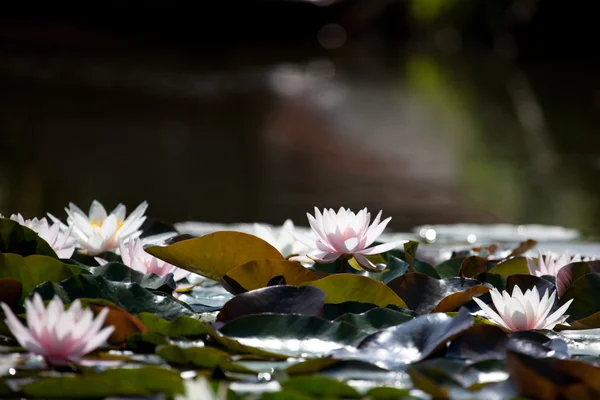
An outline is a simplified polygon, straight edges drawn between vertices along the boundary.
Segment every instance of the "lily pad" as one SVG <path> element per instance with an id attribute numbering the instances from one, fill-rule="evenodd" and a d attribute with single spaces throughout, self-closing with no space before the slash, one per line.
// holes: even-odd
<path id="1" fill-rule="evenodd" d="M 161 393 L 170 396 L 184 393 L 183 382 L 177 371 L 152 366 L 132 369 L 112 369 L 100 372 L 91 372 L 76 376 L 53 378 L 43 378 L 21 387 L 26 396 L 34 398 L 81 399 L 93 399 L 118 396 L 148 396 Z"/>
<path id="2" fill-rule="evenodd" d="M 132 314 L 138 314 L 144 312 L 149 312 L 168 320 L 172 320 L 183 315 L 192 315 L 193 313 L 187 305 L 167 294 L 161 293 L 154 293 L 135 283 L 112 282 L 101 276 L 79 275 L 58 283 L 46 282 L 37 287 L 35 291 L 41 295 L 43 299 L 50 300 L 54 295 L 58 295 L 65 303 L 69 303 L 78 298 L 95 298 L 108 300 L 120 308 Z"/>
<path id="3" fill-rule="evenodd" d="M 507 366 L 513 381 L 520 395 L 525 397 L 543 399 L 591 399 L 600 398 L 600 369 L 589 364 L 573 360 L 564 360 L 552 358 L 537 358 L 516 352 L 510 351 L 507 354 Z"/>
<path id="4" fill-rule="evenodd" d="M 185 337 L 192 338 L 208 334 L 207 324 L 204 323 L 196 319 L 186 316 L 181 316 L 171 321 L 161 318 L 154 314 L 143 312 L 138 315 L 139 320 L 148 328 L 149 332 L 171 337 Z"/>
<path id="5" fill-rule="evenodd" d="M 515 257 L 502 262 L 498 264 L 489 270 L 488 269 L 488 273 L 493 274 L 498 274 L 507 277 L 518 274 L 528 274 L 529 272 L 527 261 L 526 257 Z"/>
<path id="6" fill-rule="evenodd" d="M 291 286 L 274 286 L 255 290 L 237 295 L 226 303 L 219 314 L 217 319 L 223 322 L 227 322 L 245 315 L 269 313 L 315 316 L 322 315 L 325 298 L 325 293 L 318 288 L 310 286 L 299 287 Z"/>
<path id="7" fill-rule="evenodd" d="M 448 348 L 447 353 L 447 357 L 460 358 L 475 361 L 490 359 L 504 359 L 505 350 L 508 337 L 506 333 L 500 328 L 496 326 L 483 324 L 476 324 L 464 332 L 454 339 Z"/>
<path id="8" fill-rule="evenodd" d="M 591 273 L 581 277 L 571 284 L 569 288 L 565 292 L 558 302 L 559 306 L 565 304 L 569 299 L 574 299 L 566 313 L 570 315 L 569 320 L 579 320 L 591 316 L 600 310 L 600 273 Z"/>
<path id="9" fill-rule="evenodd" d="M 272 259 L 265 259 L 263 260 L 253 260 L 238 266 L 232 269 L 225 274 L 221 280 L 224 287 L 233 294 L 237 294 L 243 292 L 267 287 L 274 277 L 282 277 L 287 285 L 296 286 L 306 282 L 317 280 L 317 276 L 311 271 L 300 264 L 292 261 Z"/>
<path id="10" fill-rule="evenodd" d="M 33 290 L 40 284 L 44 282 L 59 282 L 75 276 L 79 274 L 87 274 L 88 272 L 81 268 L 71 265 L 64 264 L 58 259 L 43 255 L 33 255 L 25 257 L 17 254 L 4 254 L 0 253 L 0 278 L 5 278 L 14 279 L 22 283 L 22 301 Z"/>
<path id="11" fill-rule="evenodd" d="M 343 322 L 333 322 L 314 317 L 291 315 L 267 314 L 251 315 L 236 319 L 226 324 L 220 329 L 220 333 L 245 345 L 280 354 L 284 354 L 292 356 L 325 356 L 336 350 L 344 348 L 354 348 L 367 334 L 353 326 Z"/>
<path id="12" fill-rule="evenodd" d="M 168 274 L 165 276 L 159 276 L 155 274 L 143 274 L 119 262 L 112 262 L 100 266 L 88 268 L 93 275 L 102 276 L 111 281 L 127 283 L 137 283 L 144 288 L 154 290 L 161 291 L 167 293 L 172 293 L 176 288 L 176 284 L 173 278 L 173 274 Z"/>
<path id="13" fill-rule="evenodd" d="M 32 255 L 42 255 L 54 258 L 58 258 L 52 247 L 35 232 L 27 227 L 21 225 L 17 222 L 6 218 L 0 218 L 0 253 L 9 253 L 18 254 L 24 257 Z"/>
<path id="14" fill-rule="evenodd" d="M 454 257 L 439 264 L 435 268 L 441 278 L 447 278 L 458 277 L 461 266 L 463 262 L 467 257 Z"/>
<path id="15" fill-rule="evenodd" d="M 558 273 L 556 283 L 559 297 L 561 297 L 576 280 L 590 273 L 600 273 L 600 261 L 592 261 L 588 262 L 580 262 L 572 263 L 561 268 Z"/>
<path id="16" fill-rule="evenodd" d="M 345 314 L 334 320 L 340 322 L 345 322 L 352 325 L 365 332 L 371 334 L 386 328 L 399 325 L 415 318 L 415 317 L 408 309 L 402 312 L 378 307 L 364 313 L 358 314 Z"/>
<path id="17" fill-rule="evenodd" d="M 142 322 L 134 316 L 127 312 L 113 305 L 107 304 L 104 302 L 99 302 L 92 299 L 86 299 L 85 304 L 88 307 L 97 315 L 103 308 L 108 308 L 109 310 L 104 322 L 105 327 L 106 326 L 114 325 L 115 329 L 108 340 L 108 344 L 120 346 L 124 345 L 127 338 L 132 335 L 138 333 L 146 333 L 148 330 Z"/>
<path id="18" fill-rule="evenodd" d="M 14 279 L 0 278 L 0 302 L 6 303 L 13 311 L 17 310 L 21 302 L 22 294 L 23 290 L 22 285 L 20 281 Z"/>
<path id="19" fill-rule="evenodd" d="M 275 248 L 265 241 L 253 235 L 231 231 L 221 231 L 195 238 L 185 240 L 166 246 L 152 246 L 145 249 L 150 254 L 173 265 L 215 280 L 219 280 L 232 269 L 253 260 L 268 259 L 284 260 L 283 256 Z"/>
<path id="20" fill-rule="evenodd" d="M 326 398 L 332 397 L 337 398 L 360 398 L 361 396 L 356 390 L 345 383 L 328 377 L 316 375 L 314 376 L 303 376 L 293 377 L 282 382 L 281 385 L 283 389 L 302 393 L 321 398 L 325 397 Z"/>
<path id="21" fill-rule="evenodd" d="M 473 319 L 467 310 L 463 309 L 454 318 L 442 313 L 438 313 L 421 316 L 397 326 L 382 330 L 369 336 L 358 346 L 358 350 L 353 352 L 347 351 L 338 352 L 333 357 L 346 360 L 352 359 L 372 363 L 376 366 L 390 370 L 401 370 L 408 364 L 423 360 L 445 347 L 446 343 L 462 332 L 470 328 L 473 324 Z"/>
<path id="22" fill-rule="evenodd" d="M 177 366 L 206 369 L 212 369 L 219 368 L 223 371 L 232 372 L 251 373 L 255 372 L 241 365 L 234 363 L 229 360 L 230 355 L 227 353 L 212 347 L 191 347 L 183 348 L 172 345 L 165 345 L 156 348 L 156 354 L 169 363 Z"/>
<path id="23" fill-rule="evenodd" d="M 444 312 L 455 311 L 475 297 L 488 292 L 491 289 L 477 280 L 460 278 L 435 279 L 423 274 L 417 273 L 408 273 L 392 281 L 388 285 L 392 290 L 405 300 L 409 308 L 415 311 L 419 314 L 425 314 L 431 312 Z"/>
<path id="24" fill-rule="evenodd" d="M 371 278 L 363 276 L 351 274 L 335 274 L 315 281 L 302 284 L 301 286 L 313 286 L 322 290 L 326 295 L 325 303 L 337 304 L 350 301 L 374 304 L 380 307 L 385 307 L 391 304 L 404 308 L 408 308 L 403 300 L 392 290 L 384 284 Z"/>
<path id="25" fill-rule="evenodd" d="M 556 291 L 556 286 L 551 282 L 545 279 L 533 275 L 525 274 L 517 274 L 508 277 L 506 282 L 506 291 L 510 294 L 512 294 L 514 287 L 517 286 L 520 288 L 523 293 L 527 290 L 533 289 L 535 286 L 542 297 L 547 290 L 549 295 Z"/>
<path id="26" fill-rule="evenodd" d="M 417 258 L 416 257 L 406 253 L 407 252 L 397 249 L 395 249 L 388 252 L 383 253 L 383 257 L 389 261 L 392 257 L 396 257 L 400 259 L 405 261 L 411 265 L 409 272 L 419 272 L 435 278 L 439 280 L 440 276 L 435 268 L 430 264 Z M 416 250 L 414 243 L 419 243 L 413 241 L 411 245 L 410 242 L 405 244 L 405 248 L 409 244 L 409 253 Z"/>
<path id="27" fill-rule="evenodd" d="M 470 256 L 465 258 L 461 264 L 459 272 L 459 276 L 463 278 L 472 278 L 481 273 L 487 272 L 487 260 L 484 258 L 476 256 Z"/>

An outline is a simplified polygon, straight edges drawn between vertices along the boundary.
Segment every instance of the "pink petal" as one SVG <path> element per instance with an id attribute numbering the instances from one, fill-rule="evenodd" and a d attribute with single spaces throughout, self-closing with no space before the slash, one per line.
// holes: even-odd
<path id="1" fill-rule="evenodd" d="M 366 255 L 371 255 L 380 254 L 386 252 L 395 248 L 407 242 L 407 240 L 399 240 L 393 242 L 382 244 L 369 248 L 355 252 L 355 253 Z"/>

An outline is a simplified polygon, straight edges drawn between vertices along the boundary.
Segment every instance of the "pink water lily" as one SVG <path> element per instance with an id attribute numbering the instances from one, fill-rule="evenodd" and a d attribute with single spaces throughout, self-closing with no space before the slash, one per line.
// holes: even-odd
<path id="1" fill-rule="evenodd" d="M 519 287 L 515 286 L 511 296 L 506 290 L 501 293 L 495 288 L 489 292 L 497 312 L 495 311 L 481 300 L 477 298 L 472 298 L 493 322 L 510 331 L 520 331 L 542 329 L 553 329 L 556 324 L 564 324 L 569 315 L 564 315 L 573 300 L 570 300 L 553 313 L 550 314 L 556 298 L 556 290 L 550 296 L 548 289 L 541 298 L 536 287 L 526 290 L 524 294 Z"/>
<path id="2" fill-rule="evenodd" d="M 151 255 L 144 250 L 144 245 L 147 243 L 142 239 L 136 239 L 125 243 L 121 243 L 119 247 L 123 264 L 134 270 L 143 274 L 149 274 L 153 273 L 159 276 L 164 276 L 172 272 L 175 281 L 179 281 L 187 277 L 192 273 L 188 271 L 177 267 Z M 102 265 L 107 263 L 107 261 L 96 257 L 96 261 Z"/>
<path id="3" fill-rule="evenodd" d="M 66 259 L 70 258 L 74 252 L 77 244 L 77 239 L 71 236 L 72 230 L 61 231 L 61 225 L 55 223 L 51 225 L 45 217 L 41 218 L 25 219 L 20 213 L 11 215 L 10 219 L 17 222 L 21 225 L 30 229 L 37 233 L 39 237 L 46 241 L 55 252 L 59 258 Z M 1 213 L 0 218 L 2 218 Z"/>
<path id="4" fill-rule="evenodd" d="M 114 326 L 102 327 L 108 311 L 105 307 L 95 318 L 91 310 L 82 308 L 79 300 L 75 300 L 66 311 L 60 297 L 55 296 L 46 309 L 40 296 L 36 293 L 32 300 L 25 300 L 28 327 L 24 326 L 6 304 L 0 303 L 6 316 L 5 322 L 10 330 L 21 346 L 30 352 L 42 356 L 51 364 L 62 365 L 70 361 L 78 362 L 82 356 L 94 350 L 105 342 L 114 330 Z"/>
<path id="5" fill-rule="evenodd" d="M 595 260 L 595 257 L 582 257 L 578 254 L 572 256 L 567 253 L 565 253 L 559 256 L 549 253 L 543 254 L 539 249 L 537 261 L 535 261 L 529 257 L 527 260 L 529 272 L 532 275 L 541 276 L 546 275 L 557 276 L 558 272 L 565 266 L 572 263 L 584 261 L 591 261 Z"/>
<path id="6" fill-rule="evenodd" d="M 330 263 L 341 257 L 346 258 L 354 257 L 361 266 L 371 270 L 377 267 L 365 256 L 379 254 L 390 250 L 406 242 L 402 240 L 370 247 L 379 237 L 383 232 L 392 217 L 381 221 L 381 210 L 371 224 L 371 214 L 364 208 L 356 214 L 349 209 L 341 207 L 337 213 L 332 209 L 324 209 L 323 214 L 315 206 L 315 216 L 306 213 L 315 238 L 297 233 L 295 235 L 302 243 L 312 249 L 317 249 L 316 253 L 309 254 L 310 258 L 317 262 Z"/>

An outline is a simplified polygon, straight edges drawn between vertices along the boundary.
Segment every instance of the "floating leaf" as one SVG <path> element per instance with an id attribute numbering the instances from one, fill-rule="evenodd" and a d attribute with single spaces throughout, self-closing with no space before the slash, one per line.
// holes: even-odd
<path id="1" fill-rule="evenodd" d="M 313 316 L 319 316 L 322 312 L 325 299 L 325 293 L 318 288 L 310 286 L 301 287 L 287 286 L 274 286 L 255 290 L 237 295 L 226 303 L 219 314 L 217 319 L 223 322 L 227 322 L 245 315 L 269 313 L 302 315 Z"/>
<path id="2" fill-rule="evenodd" d="M 579 361 L 550 358 L 536 358 L 516 352 L 508 351 L 506 357 L 508 369 L 520 395 L 530 398 L 543 399 L 593 399 L 600 398 L 600 368 Z"/>
<path id="3" fill-rule="evenodd" d="M 272 279 L 276 277 L 282 277 L 287 285 L 297 286 L 303 283 L 317 280 L 316 275 L 311 271 L 300 264 L 292 261 L 272 259 L 266 259 L 262 260 L 253 260 L 238 266 L 228 271 L 222 279 L 223 286 L 229 291 L 234 294 L 261 288 L 267 287 Z M 235 290 L 240 287 L 244 290 Z M 235 284 L 231 283 L 232 280 Z"/>
<path id="4" fill-rule="evenodd" d="M 329 377 L 316 375 L 312 376 L 305 376 L 293 377 L 282 382 L 281 385 L 283 389 L 302 393 L 321 398 L 325 397 L 344 398 L 361 398 L 360 394 L 353 388 L 349 386 L 345 383 Z"/>
<path id="5" fill-rule="evenodd" d="M 369 334 L 371 334 L 386 328 L 399 325 L 415 318 L 415 316 L 407 310 L 402 312 L 384 308 L 375 308 L 362 314 L 345 314 L 335 320 L 335 321 L 348 323 Z"/>
<path id="6" fill-rule="evenodd" d="M 435 279 L 420 273 L 408 273 L 392 281 L 388 285 L 394 292 L 404 299 L 409 308 L 415 311 L 419 314 L 425 314 L 433 311 L 440 312 L 454 311 L 475 297 L 488 292 L 490 288 L 475 280 L 459 278 Z"/>
<path id="7" fill-rule="evenodd" d="M 556 291 L 555 285 L 547 280 L 533 275 L 525 274 L 518 274 L 509 276 L 506 281 L 506 291 L 510 294 L 512 294 L 514 287 L 517 286 L 520 288 L 523 293 L 527 290 L 532 290 L 535 286 L 542 297 L 547 290 L 549 295 Z"/>
<path id="8" fill-rule="evenodd" d="M 0 218 L 0 253 L 9 253 L 18 254 L 24 257 L 32 255 L 43 255 L 54 258 L 58 258 L 52 247 L 35 232 L 27 227 L 21 225 L 17 222 L 6 218 Z"/>
<path id="9" fill-rule="evenodd" d="M 462 278 L 472 278 L 481 273 L 485 273 L 487 270 L 487 260 L 484 258 L 476 256 L 470 256 L 465 258 L 461 264 L 459 272 L 459 276 Z"/>
<path id="10" fill-rule="evenodd" d="M 408 390 L 389 387 L 376 387 L 369 390 L 369 391 L 363 396 L 368 399 L 381 400 L 386 400 L 409 399 L 410 397 L 410 393 Z"/>
<path id="11" fill-rule="evenodd" d="M 102 398 L 120 396 L 149 396 L 153 394 L 161 394 L 171 396 L 184 393 L 183 382 L 177 371 L 151 366 L 131 369 L 112 369 L 100 372 L 91 372 L 76 376 L 53 378 L 43 378 L 23 386 L 22 389 L 27 397 L 48 399 L 52 398 L 67 399 Z"/>
<path id="12" fill-rule="evenodd" d="M 435 269 L 441 278 L 447 278 L 458 277 L 461 266 L 466 257 L 453 257 L 448 260 L 441 263 L 435 267 Z"/>
<path id="13" fill-rule="evenodd" d="M 512 251 L 507 257 L 508 258 L 513 257 L 520 256 L 524 254 L 528 251 L 535 248 L 537 246 L 537 242 L 535 240 L 529 239 L 527 240 L 519 243 L 519 245 L 515 248 Z"/>
<path id="14" fill-rule="evenodd" d="M 489 270 L 488 269 L 488 273 L 493 274 L 498 274 L 507 277 L 511 275 L 522 274 L 528 274 L 529 272 L 527 261 L 526 257 L 515 257 L 502 262 L 498 264 Z"/>
<path id="15" fill-rule="evenodd" d="M 559 298 L 563 295 L 571 285 L 574 282 L 578 279 L 590 273 L 600 273 L 600 261 L 591 261 L 587 262 L 580 262 L 572 263 L 561 268 L 558 273 L 556 282 Z"/>
<path id="16" fill-rule="evenodd" d="M 409 271 L 412 272 L 419 272 L 425 274 L 434 278 L 439 279 L 440 277 L 437 271 L 433 266 L 428 263 L 421 260 L 413 256 L 407 255 L 403 250 L 395 249 L 390 251 L 383 254 L 384 258 L 387 258 L 388 262 L 392 257 L 396 257 L 407 262 L 411 264 L 409 260 L 412 260 L 412 265 Z M 419 243 L 417 242 L 412 242 L 413 244 L 409 244 L 409 249 L 411 253 L 413 251 L 414 243 Z M 414 249 L 416 252 L 416 247 Z"/>
<path id="17" fill-rule="evenodd" d="M 125 283 L 108 281 L 101 276 L 79 275 L 58 283 L 46 282 L 36 288 L 35 292 L 39 293 L 44 300 L 50 300 L 54 295 L 58 295 L 65 303 L 69 303 L 78 298 L 95 298 L 108 300 L 120 308 L 134 314 L 149 312 L 166 319 L 172 320 L 182 315 L 192 315 L 193 313 L 186 304 L 179 301 L 168 294 L 160 293 L 154 293 L 134 283 Z"/>
<path id="18" fill-rule="evenodd" d="M 165 345 L 156 348 L 156 354 L 169 363 L 184 367 L 189 367 L 214 370 L 217 367 L 224 371 L 230 372 L 251 373 L 255 372 L 241 365 L 234 363 L 229 360 L 230 355 L 227 353 L 212 347 L 189 347 L 183 348 L 172 345 Z"/>
<path id="19" fill-rule="evenodd" d="M 338 360 L 328 357 L 322 357 L 320 358 L 309 359 L 292 365 L 285 370 L 286 374 L 293 375 L 298 374 L 298 375 L 315 373 L 338 364 L 342 361 Z"/>
<path id="20" fill-rule="evenodd" d="M 95 303 L 93 299 L 86 300 L 87 306 L 91 308 L 94 314 L 98 314 L 103 309 L 108 307 L 109 311 L 104 322 L 105 327 L 106 326 L 114 325 L 115 329 L 109 338 L 108 343 L 112 345 L 116 345 L 120 346 L 124 344 L 127 338 L 132 335 L 138 333 L 146 333 L 148 330 L 144 324 L 138 319 L 129 313 L 113 305 L 109 305 L 102 303 Z"/>
<path id="21" fill-rule="evenodd" d="M 482 273 L 473 278 L 483 283 L 488 283 L 500 291 L 506 290 L 506 284 L 507 278 L 503 276 L 498 274 Z"/>
<path id="22" fill-rule="evenodd" d="M 549 357 L 560 358 L 564 359 L 569 358 L 567 343 L 561 339 L 551 339 L 541 333 L 533 331 L 518 331 L 516 332 L 511 332 L 508 336 L 508 340 L 506 344 L 506 349 L 538 358 Z"/>
<path id="23" fill-rule="evenodd" d="M 438 313 L 421 316 L 397 326 L 385 329 L 371 335 L 361 342 L 356 352 L 341 352 L 334 354 L 335 358 L 347 360 L 358 360 L 372 363 L 376 366 L 390 370 L 398 370 L 403 369 L 405 365 L 425 359 L 445 347 L 447 341 L 473 326 L 473 319 L 467 310 L 462 309 L 454 318 L 442 313 Z"/>
<path id="24" fill-rule="evenodd" d="M 363 276 L 351 274 L 335 274 L 315 281 L 302 284 L 301 286 L 307 285 L 316 287 L 322 290 L 326 295 L 325 303 L 337 304 L 352 301 L 357 302 L 374 304 L 380 307 L 385 307 L 391 304 L 407 309 L 405 302 L 392 290 L 384 284 L 371 278 Z"/>
<path id="25" fill-rule="evenodd" d="M 590 273 L 585 275 L 573 282 L 560 299 L 558 305 L 562 305 L 571 299 L 574 299 L 567 311 L 570 320 L 579 320 L 591 316 L 600 310 L 600 273 Z"/>
<path id="26" fill-rule="evenodd" d="M 207 334 L 208 332 L 205 323 L 193 318 L 185 316 L 181 316 L 171 321 L 166 320 L 161 318 L 156 315 L 145 312 L 138 314 L 139 320 L 146 326 L 151 333 L 157 333 L 166 336 L 176 337 L 178 336 L 192 338 Z"/>
<path id="27" fill-rule="evenodd" d="M 119 262 L 112 262 L 99 266 L 89 268 L 90 272 L 95 275 L 102 276 L 111 281 L 127 283 L 137 283 L 141 286 L 148 289 L 161 291 L 167 293 L 172 293 L 176 288 L 176 284 L 173 278 L 173 274 L 168 274 L 162 277 L 155 274 L 143 274 Z"/>
<path id="28" fill-rule="evenodd" d="M 465 331 L 453 340 L 447 351 L 447 356 L 450 357 L 466 359 L 474 361 L 478 361 L 488 359 L 503 359 L 508 338 L 507 334 L 500 328 L 493 325 L 477 324 Z"/>
<path id="29" fill-rule="evenodd" d="M 350 348 L 356 345 L 367 335 L 355 327 L 342 322 L 333 322 L 314 317 L 291 315 L 267 314 L 251 315 L 236 319 L 224 325 L 220 330 L 222 334 L 245 345 L 263 349 L 270 352 L 295 356 L 305 354 L 313 356 L 324 356 L 337 349 Z"/>
<path id="30" fill-rule="evenodd" d="M 21 282 L 15 279 L 1 278 L 0 281 L 0 302 L 6 303 L 13 311 L 17 309 L 21 302 L 22 294 L 23 290 Z"/>
<path id="31" fill-rule="evenodd" d="M 265 241 L 253 235 L 231 231 L 223 231 L 209 234 L 196 238 L 185 240 L 166 246 L 152 246 L 145 249 L 150 254 L 173 265 L 212 279 L 218 280 L 234 268 L 253 260 L 268 259 L 277 259 L 281 260 L 285 259 L 275 248 Z"/>
<path id="32" fill-rule="evenodd" d="M 42 255 L 33 255 L 26 257 L 21 256 L 17 254 L 0 254 L 0 278 L 5 278 L 14 279 L 22 283 L 22 299 L 29 295 L 30 292 L 43 282 L 59 282 L 72 277 L 81 273 L 89 273 L 83 269 L 72 265 L 65 264 L 57 259 Z"/>

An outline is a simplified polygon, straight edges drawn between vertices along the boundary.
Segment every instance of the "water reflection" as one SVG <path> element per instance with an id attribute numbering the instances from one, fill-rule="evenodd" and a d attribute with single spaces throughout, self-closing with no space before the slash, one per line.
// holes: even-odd
<path id="1" fill-rule="evenodd" d="M 455 54 L 451 56 L 397 49 L 379 49 L 370 43 L 354 43 L 328 54 L 298 54 L 294 62 L 279 59 L 258 62 L 245 52 L 231 56 L 237 62 L 212 66 L 202 65 L 181 54 L 157 57 L 145 53 L 90 55 L 76 53 L 4 52 L 0 58 L 0 149 L 0 213 L 21 212 L 30 217 L 48 211 L 60 216 L 66 203 L 89 204 L 95 197 L 109 206 L 121 202 L 132 206 L 147 198 L 150 204 L 149 214 L 172 221 L 195 220 L 227 222 L 260 221 L 279 223 L 289 217 L 305 224 L 304 213 L 315 205 L 382 208 L 393 217 L 390 227 L 401 231 L 423 223 L 495 222 L 564 224 L 591 233 L 600 233 L 595 221 L 600 211 L 597 186 L 598 156 L 593 90 L 598 78 L 592 71 L 551 60 L 545 64 L 509 65 L 483 55 Z"/>

